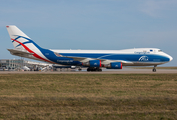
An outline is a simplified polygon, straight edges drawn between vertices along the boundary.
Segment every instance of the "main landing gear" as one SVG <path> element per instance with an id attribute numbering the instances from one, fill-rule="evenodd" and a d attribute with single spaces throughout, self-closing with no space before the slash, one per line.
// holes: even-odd
<path id="1" fill-rule="evenodd" d="M 87 69 L 88 73 L 90 71 L 97 71 L 101 72 L 103 70 L 100 68 L 95 67 L 91 68 L 93 67 L 88 67 Z"/>
<path id="2" fill-rule="evenodd" d="M 156 69 L 157 65 L 154 65 L 154 68 L 151 70 L 154 72 L 156 72 Z"/>

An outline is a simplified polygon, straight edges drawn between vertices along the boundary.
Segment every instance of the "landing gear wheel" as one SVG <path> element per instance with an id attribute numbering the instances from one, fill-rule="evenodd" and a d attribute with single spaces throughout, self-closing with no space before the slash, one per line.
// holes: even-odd
<path id="1" fill-rule="evenodd" d="M 154 65 L 154 67 L 152 71 L 155 72 L 156 72 L 156 69 L 157 65 Z"/>
<path id="2" fill-rule="evenodd" d="M 100 68 L 96 68 L 91 67 L 87 68 L 87 71 L 89 72 L 92 71 L 90 72 L 95 71 L 100 71 L 101 73 L 102 69 Z"/>
<path id="3" fill-rule="evenodd" d="M 98 71 L 99 72 L 103 70 L 100 68 L 95 68 L 94 71 Z"/>
<path id="4" fill-rule="evenodd" d="M 156 69 L 154 67 L 152 71 L 155 72 L 156 72 Z"/>
<path id="5" fill-rule="evenodd" d="M 87 68 L 87 71 L 90 72 L 92 70 L 89 68 Z"/>

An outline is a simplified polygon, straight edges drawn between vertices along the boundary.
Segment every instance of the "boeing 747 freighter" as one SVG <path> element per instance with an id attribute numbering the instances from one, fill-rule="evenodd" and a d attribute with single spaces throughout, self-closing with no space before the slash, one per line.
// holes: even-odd
<path id="1" fill-rule="evenodd" d="M 59 50 L 47 49 L 43 48 L 38 45 L 30 38 L 14 25 L 10 25 L 5 27 L 7 28 L 7 29 L 15 49 L 8 49 L 12 55 L 14 55 L 32 59 L 43 61 L 50 63 L 64 65 L 66 65 L 84 67 L 88 67 L 86 71 L 102 71 L 101 67 L 102 68 L 115 69 L 122 69 L 122 66 L 154 66 L 153 71 L 154 72 L 156 72 L 156 66 L 162 64 L 166 63 L 173 60 L 173 58 L 169 55 L 165 53 L 161 50 L 156 48 L 138 48 L 134 49 L 114 50 Z"/>

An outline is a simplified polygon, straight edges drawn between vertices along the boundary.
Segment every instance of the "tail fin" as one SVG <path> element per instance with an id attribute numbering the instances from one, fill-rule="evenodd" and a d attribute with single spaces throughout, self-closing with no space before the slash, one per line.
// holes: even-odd
<path id="1" fill-rule="evenodd" d="M 12 41 L 14 48 L 20 50 L 24 50 L 28 49 L 26 47 L 27 46 L 28 48 L 33 49 L 40 48 L 37 44 L 32 41 L 31 38 L 30 38 L 18 28 L 17 27 L 13 25 L 8 25 L 10 26 L 6 26 L 8 32 Z M 26 46 L 25 45 L 26 43 Z"/>
<path id="2" fill-rule="evenodd" d="M 53 54 L 54 53 L 47 49 L 44 49 L 39 46 L 33 41 L 24 33 L 19 29 L 15 26 L 14 25 L 13 25 L 6 26 L 7 29 L 13 44 L 15 49 L 17 50 L 11 49 L 7 49 L 14 55 L 15 55 L 29 58 L 37 60 L 41 60 L 47 62 L 54 63 L 48 59 L 45 55 L 45 52 L 49 53 L 49 52 Z"/>
<path id="3" fill-rule="evenodd" d="M 10 37 L 12 41 L 13 45 L 15 49 L 24 50 L 25 49 L 20 43 L 28 42 L 28 39 L 30 39 L 28 36 L 15 26 L 13 25 L 9 25 L 11 26 L 6 26 L 7 29 Z"/>

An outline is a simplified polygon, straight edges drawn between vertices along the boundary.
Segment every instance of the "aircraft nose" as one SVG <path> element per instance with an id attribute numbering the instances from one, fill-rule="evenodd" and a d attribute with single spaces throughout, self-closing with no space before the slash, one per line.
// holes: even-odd
<path id="1" fill-rule="evenodd" d="M 170 55 L 169 58 L 171 62 L 173 59 Z"/>

